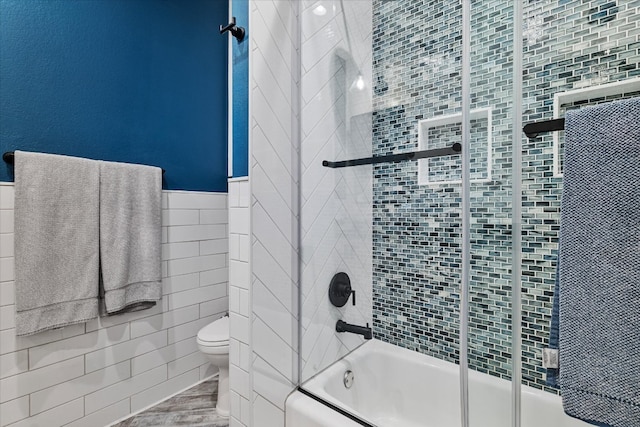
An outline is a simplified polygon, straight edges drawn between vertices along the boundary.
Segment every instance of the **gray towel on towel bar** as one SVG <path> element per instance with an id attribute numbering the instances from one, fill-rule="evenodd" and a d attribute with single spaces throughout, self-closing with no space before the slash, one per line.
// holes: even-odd
<path id="1" fill-rule="evenodd" d="M 161 202 L 162 176 L 160 168 L 148 166 L 109 162 L 100 162 L 100 236 L 101 276 L 106 313 L 111 314 L 144 309 L 154 305 L 162 297 L 161 272 Z"/>
<path id="2" fill-rule="evenodd" d="M 560 385 L 565 413 L 585 421 L 618 427 L 640 427 L 640 106 L 640 97 L 588 107 L 567 113 L 565 125 L 566 134 L 560 241 Z"/>
<path id="3" fill-rule="evenodd" d="M 99 168 L 97 162 L 85 159 L 63 156 L 15 151 L 15 278 L 16 300 L 16 335 L 27 335 L 96 318 L 98 314 L 99 240 L 98 222 L 99 198 Z"/>

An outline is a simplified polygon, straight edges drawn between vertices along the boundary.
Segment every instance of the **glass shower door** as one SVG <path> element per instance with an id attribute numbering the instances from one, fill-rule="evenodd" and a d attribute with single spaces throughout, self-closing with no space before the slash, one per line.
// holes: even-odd
<path id="1" fill-rule="evenodd" d="M 519 186 L 514 186 L 514 173 L 520 166 L 514 156 L 521 132 L 514 132 L 515 109 L 514 70 L 518 59 L 514 55 L 514 11 L 516 2 L 505 0 L 479 0 L 470 2 L 470 175 L 470 257 L 468 351 L 469 381 L 469 426 L 474 427 L 513 427 L 512 388 L 513 361 L 519 359 L 520 349 L 513 354 L 513 327 L 512 320 L 515 306 L 512 302 L 514 281 L 518 281 L 518 272 L 513 269 L 513 241 L 520 233 L 519 210 L 514 209 L 513 198 L 519 191 Z"/>
<path id="2" fill-rule="evenodd" d="M 448 2 L 363 0 L 303 2 L 301 21 L 301 76 L 300 225 L 300 366 L 302 389 L 374 425 L 410 425 L 406 416 L 412 412 L 416 425 L 460 425 L 459 380 L 460 291 L 462 274 L 461 189 L 461 156 L 451 148 L 460 142 L 461 105 L 461 26 L 459 6 Z M 372 328 L 375 340 L 363 346 L 382 345 L 370 354 L 380 354 L 387 348 L 399 359 L 379 365 L 351 364 L 365 340 L 358 334 L 335 331 L 338 320 L 352 325 Z M 322 161 L 338 161 L 424 151 L 435 152 L 431 158 L 384 162 L 337 168 L 324 167 Z M 328 287 L 337 273 L 346 273 L 356 295 L 337 308 L 328 299 Z M 355 373 L 354 388 L 347 388 L 348 372 L 338 372 L 340 377 L 331 387 L 321 380 L 330 370 L 341 370 Z M 427 370 L 425 363 L 432 363 L 439 369 Z M 412 365 L 404 356 L 422 361 Z M 441 381 L 441 387 L 428 386 Z"/>
<path id="3" fill-rule="evenodd" d="M 415 413 L 416 426 L 464 425 L 468 418 L 471 426 L 511 426 L 511 325 L 513 98 L 513 2 L 499 0 L 466 2 L 336 0 L 303 2 L 301 21 L 301 44 L 300 257 L 300 366 L 302 389 L 374 425 L 414 425 L 402 417 Z M 372 329 L 375 341 L 388 346 L 403 361 L 367 371 L 367 394 L 353 393 L 364 380 L 354 361 L 365 341 L 360 334 L 336 331 L 337 321 Z M 435 150 L 433 157 L 333 168 L 321 163 Z M 328 288 L 337 273 L 347 273 L 357 303 L 350 295 L 344 306 L 334 307 L 328 296 Z M 401 367 L 411 363 L 403 356 L 423 361 L 408 375 Z M 451 149 L 458 144 L 467 146 L 464 169 L 462 155 Z M 340 377 L 323 383 L 322 377 L 333 369 Z M 468 306 L 463 305 L 463 288 L 468 288 Z M 468 173 L 468 187 L 463 188 L 464 170 Z M 401 384 L 392 384 L 390 378 L 397 378 Z M 471 382 L 466 395 L 466 376 Z"/>
<path id="4" fill-rule="evenodd" d="M 363 343 L 359 335 L 336 332 L 336 323 L 340 320 L 356 325 L 365 326 L 372 323 L 372 269 L 372 167 L 368 165 L 335 169 L 324 166 L 322 161 L 333 161 L 372 156 L 371 132 L 372 116 L 371 94 L 372 44 L 371 36 L 372 2 L 363 0 L 347 1 L 302 1 L 301 22 L 302 51 L 301 58 L 301 104 L 300 197 L 301 214 L 300 223 L 300 376 L 303 383 Z M 355 294 L 343 307 L 335 307 L 328 298 L 329 286 L 336 273 L 345 273 Z"/>

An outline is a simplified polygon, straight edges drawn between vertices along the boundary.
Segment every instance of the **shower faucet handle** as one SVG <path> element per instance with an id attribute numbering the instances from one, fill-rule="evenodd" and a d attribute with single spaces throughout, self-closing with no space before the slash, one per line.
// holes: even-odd
<path id="1" fill-rule="evenodd" d="M 340 284 L 339 287 L 338 292 L 340 292 L 342 296 L 343 297 L 347 299 L 351 296 L 352 296 L 352 305 L 355 306 L 356 304 L 356 291 L 351 288 L 350 285 L 348 286 L 344 284 Z"/>
<path id="2" fill-rule="evenodd" d="M 353 296 L 352 302 L 354 306 L 356 303 L 355 290 L 352 289 L 349 276 L 343 272 L 339 272 L 333 276 L 329 288 L 329 298 L 331 303 L 336 307 L 343 307 L 347 302 L 350 296 Z"/>

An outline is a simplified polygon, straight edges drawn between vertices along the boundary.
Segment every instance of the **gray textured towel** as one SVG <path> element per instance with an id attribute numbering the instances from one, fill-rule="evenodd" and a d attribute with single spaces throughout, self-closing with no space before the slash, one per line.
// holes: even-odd
<path id="1" fill-rule="evenodd" d="M 97 222 L 99 205 L 99 166 L 95 161 L 70 157 L 15 151 L 15 262 L 16 314 L 16 335 L 28 335 L 49 329 L 86 321 L 98 317 L 99 235 Z"/>
<path id="2" fill-rule="evenodd" d="M 100 248 L 102 279 L 105 309 L 108 314 L 144 309 L 154 305 L 162 297 L 161 274 L 161 169 L 148 166 L 109 162 L 100 162 Z"/>
<path id="3" fill-rule="evenodd" d="M 564 408 L 569 415 L 588 421 L 619 427 L 640 427 L 640 117 L 640 99 L 636 98 L 589 107 L 567 114 L 560 243 L 560 383 Z"/>

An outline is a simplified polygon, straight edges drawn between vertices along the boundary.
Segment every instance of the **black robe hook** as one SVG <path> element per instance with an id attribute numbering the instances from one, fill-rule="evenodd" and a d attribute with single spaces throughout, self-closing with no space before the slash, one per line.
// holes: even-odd
<path id="1" fill-rule="evenodd" d="M 240 42 L 244 39 L 245 35 L 245 28 L 236 26 L 236 19 L 237 18 L 233 17 L 231 23 L 226 26 L 224 26 L 220 25 L 220 34 L 224 34 L 225 32 L 230 31 L 235 38 Z"/>

